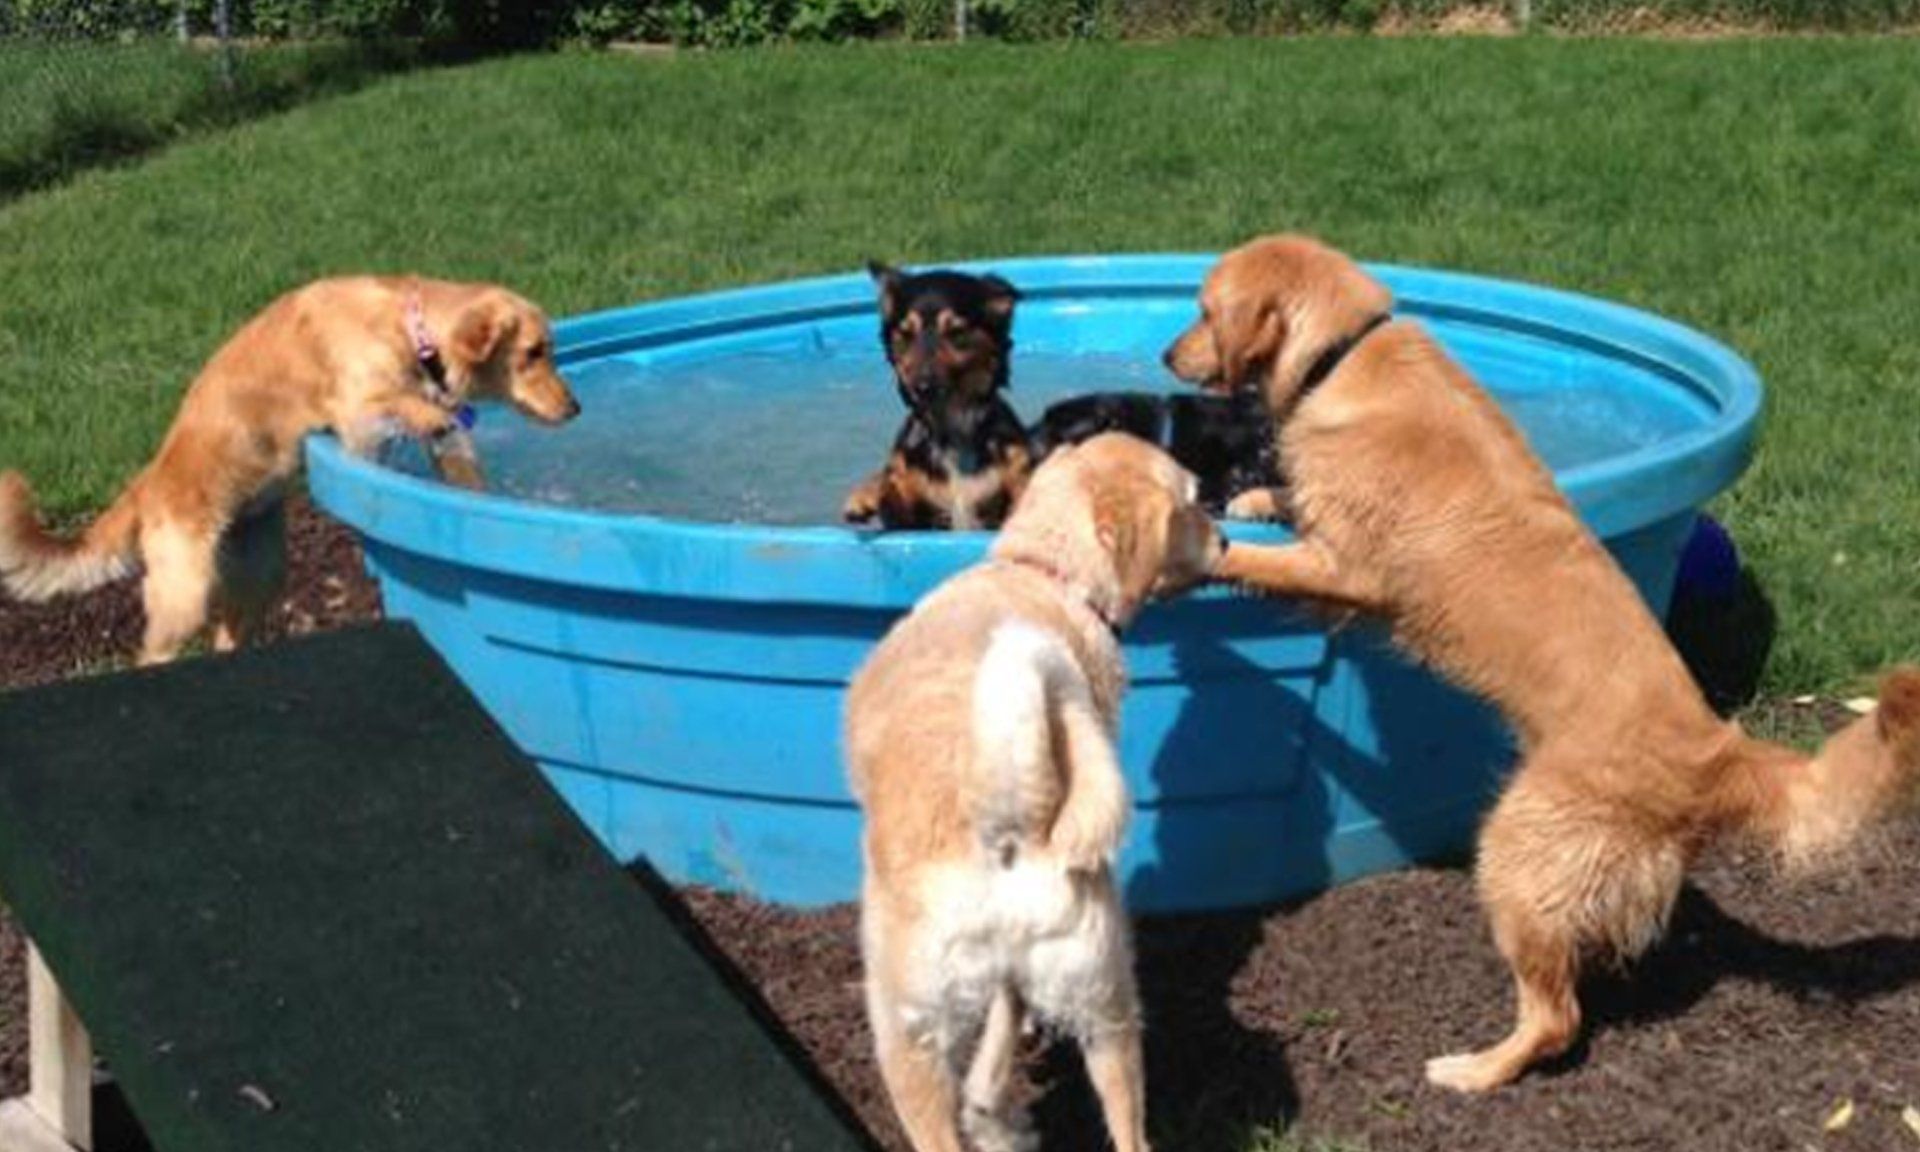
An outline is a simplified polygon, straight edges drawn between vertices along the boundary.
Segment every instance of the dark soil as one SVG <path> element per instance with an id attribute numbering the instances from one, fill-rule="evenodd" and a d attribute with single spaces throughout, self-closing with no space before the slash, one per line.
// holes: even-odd
<path id="1" fill-rule="evenodd" d="M 1726 851 L 1703 864 L 1682 899 L 1667 941 L 1626 974 L 1600 974 L 1587 986 L 1588 1040 L 1559 1065 L 1488 1098 L 1460 1099 L 1425 1087 L 1420 1070 L 1427 1057 L 1496 1040 L 1510 1021 L 1508 979 L 1490 944 L 1465 872 L 1422 869 L 1352 884 L 1295 906 L 1227 914 L 1147 918 L 1138 927 L 1139 970 L 1148 1016 L 1149 1110 L 1162 1152 L 1250 1152 L 1254 1129 L 1292 1122 L 1298 1131 L 1374 1150 L 1545 1152 L 1674 1148 L 1782 1152 L 1920 1149 L 1920 1135 L 1902 1126 L 1901 1109 L 1920 1105 L 1920 823 L 1897 826 L 1850 867 L 1817 879 L 1785 881 L 1764 861 Z M 905 1149 L 873 1068 L 862 1012 L 853 908 L 792 912 L 701 890 L 683 892 L 692 913 L 888 1149 Z M 138 605 L 124 587 L 60 605 L 31 608 L 0 604 L 0 687 L 114 667 L 138 642 Z M 302 633 L 379 613 L 352 538 L 296 500 L 289 523 L 293 598 L 275 622 L 280 633 Z M 1105 1148 L 1090 1094 L 1070 1054 L 1037 1044 L 1030 1065 L 1047 1149 Z M 18 933 L 0 918 L 0 1096 L 24 1087 L 22 980 Z M 1831 706 L 1771 705 L 1753 717 L 1764 731 L 1830 727 L 1845 715 Z M 1856 1104 L 1850 1124 L 1833 1133 L 1822 1127 L 1844 1099 Z"/>
<path id="2" fill-rule="evenodd" d="M 0 596 L 0 688 L 18 687 L 109 670 L 129 662 L 140 643 L 142 620 L 136 583 L 126 582 L 90 595 L 39 605 L 21 605 Z M 269 639 L 302 634 L 380 615 L 377 589 L 363 569 L 357 541 L 346 529 L 315 511 L 302 494 L 289 500 L 287 537 L 288 597 L 268 622 Z"/>

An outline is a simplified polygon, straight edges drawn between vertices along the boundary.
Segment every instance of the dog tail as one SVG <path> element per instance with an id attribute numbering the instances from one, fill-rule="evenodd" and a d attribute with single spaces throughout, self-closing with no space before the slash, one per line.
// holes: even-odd
<path id="1" fill-rule="evenodd" d="M 1063 642 L 1036 627 L 1016 623 L 999 626 L 990 639 L 974 681 L 973 720 L 979 781 L 974 824 L 988 853 L 1009 866 L 1025 846 L 1039 841 L 1070 870 L 1093 871 L 1111 862 L 1125 832 L 1130 805 L 1109 730 L 1096 705 L 1090 685 Z"/>
<path id="2" fill-rule="evenodd" d="M 139 517 L 136 480 L 109 508 L 80 534 L 67 539 L 50 533 L 41 523 L 30 486 L 18 471 L 0 473 L 0 582 L 15 599 L 38 603 L 59 596 L 86 592 L 134 573 L 138 566 Z"/>
<path id="3" fill-rule="evenodd" d="M 1744 796 L 1738 808 L 1745 824 L 1777 849 L 1789 868 L 1812 868 L 1844 855 L 1870 827 L 1920 798 L 1920 668 L 1903 665 L 1882 677 L 1878 706 L 1833 735 L 1815 756 L 1807 757 L 1754 739 L 1744 742 L 1734 782 Z"/>

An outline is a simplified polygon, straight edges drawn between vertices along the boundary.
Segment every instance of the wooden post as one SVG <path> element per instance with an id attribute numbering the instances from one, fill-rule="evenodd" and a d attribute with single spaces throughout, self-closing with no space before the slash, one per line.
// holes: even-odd
<path id="1" fill-rule="evenodd" d="M 30 1107 L 49 1128 L 69 1146 L 87 1152 L 92 1148 L 92 1114 L 93 1058 L 90 1038 L 37 949 L 30 944 L 28 951 L 30 1058 L 30 1086 L 27 1098 Z"/>

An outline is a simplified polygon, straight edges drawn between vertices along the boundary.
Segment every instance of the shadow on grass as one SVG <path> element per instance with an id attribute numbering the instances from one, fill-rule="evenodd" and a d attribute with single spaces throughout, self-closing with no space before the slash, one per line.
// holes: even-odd
<path id="1" fill-rule="evenodd" d="M 219 51 L 155 43 L 130 45 L 32 42 L 11 44 L 0 58 L 0 86 L 11 90 L 0 123 L 0 202 L 64 181 L 90 169 L 137 158 L 176 140 L 274 113 L 308 101 L 352 91 L 383 76 L 410 69 L 463 62 L 477 57 L 475 51 L 413 42 L 353 42 L 253 47 L 234 51 L 228 70 Z"/>

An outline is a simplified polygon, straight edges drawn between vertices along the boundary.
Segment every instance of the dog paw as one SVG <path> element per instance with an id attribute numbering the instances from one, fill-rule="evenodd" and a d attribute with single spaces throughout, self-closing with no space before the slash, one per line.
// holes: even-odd
<path id="1" fill-rule="evenodd" d="M 857 494 L 848 498 L 841 511 L 842 520 L 848 523 L 866 523 L 875 519 L 879 512 L 878 500 Z"/>
<path id="2" fill-rule="evenodd" d="M 1036 1152 L 1040 1145 L 1038 1134 L 1033 1129 L 1028 1113 L 1023 1109 L 1007 1107 L 996 1111 L 969 1104 L 964 1109 L 962 1123 L 963 1131 L 977 1152 Z"/>
<path id="3" fill-rule="evenodd" d="M 1226 519 L 1249 521 L 1276 521 L 1283 518 L 1283 512 L 1278 495 L 1274 489 L 1258 488 L 1241 492 L 1230 499 L 1222 510 Z"/>
<path id="4" fill-rule="evenodd" d="M 1426 1079 L 1433 1085 L 1463 1093 L 1482 1093 L 1498 1087 L 1510 1080 L 1486 1053 L 1460 1053 L 1428 1060 L 1425 1066 Z"/>

